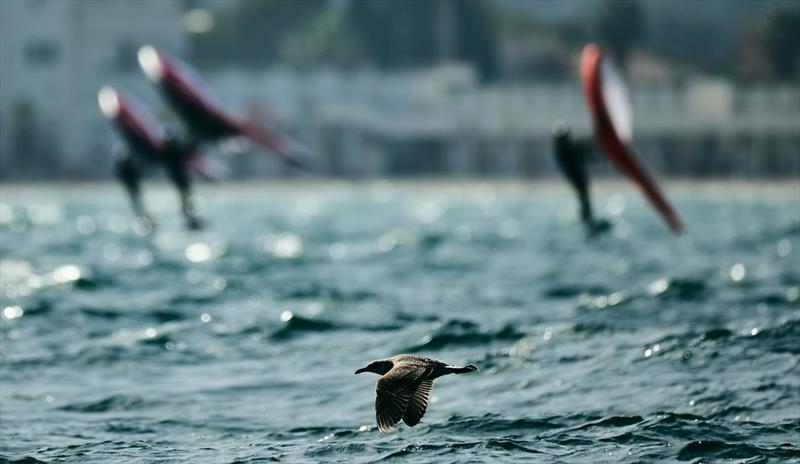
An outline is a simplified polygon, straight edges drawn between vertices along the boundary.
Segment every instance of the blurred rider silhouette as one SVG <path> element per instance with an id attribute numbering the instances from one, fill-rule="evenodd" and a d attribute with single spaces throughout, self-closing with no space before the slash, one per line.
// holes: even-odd
<path id="1" fill-rule="evenodd" d="M 591 154 L 596 148 L 592 138 L 585 138 L 573 139 L 567 124 L 559 119 L 552 124 L 551 132 L 553 139 L 553 151 L 557 166 L 575 191 L 579 201 L 580 215 L 588 237 L 593 237 L 610 229 L 611 223 L 604 219 L 596 219 L 593 214 L 590 196 L 590 184 L 587 166 Z"/>
<path id="2" fill-rule="evenodd" d="M 196 230 L 202 228 L 202 224 L 195 212 L 191 191 L 191 179 L 186 162 L 186 158 L 194 154 L 196 147 L 196 142 L 181 136 L 177 130 L 169 125 L 164 125 L 164 132 L 165 136 L 162 150 L 153 153 L 134 150 L 127 146 L 121 146 L 116 147 L 115 171 L 117 177 L 123 185 L 129 195 L 135 214 L 149 233 L 155 229 L 155 223 L 147 212 L 142 200 L 140 186 L 142 174 L 153 166 L 160 164 L 165 168 L 168 178 L 176 187 L 180 196 L 181 207 L 187 229 Z"/>

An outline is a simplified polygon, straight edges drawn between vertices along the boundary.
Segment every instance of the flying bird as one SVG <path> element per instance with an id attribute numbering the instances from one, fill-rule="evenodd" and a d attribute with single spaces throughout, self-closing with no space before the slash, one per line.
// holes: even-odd
<path id="1" fill-rule="evenodd" d="M 402 419 L 408 426 L 412 427 L 418 424 L 426 411 L 429 395 L 435 379 L 448 374 L 460 374 L 477 371 L 477 367 L 473 365 L 459 366 L 448 365 L 442 362 L 426 357 L 406 354 L 402 354 L 386 359 L 376 360 L 366 366 L 355 371 L 355 375 L 364 372 L 371 372 L 383 376 L 377 381 L 375 409 L 377 423 L 380 432 L 388 432 L 394 429 L 395 425 Z"/>

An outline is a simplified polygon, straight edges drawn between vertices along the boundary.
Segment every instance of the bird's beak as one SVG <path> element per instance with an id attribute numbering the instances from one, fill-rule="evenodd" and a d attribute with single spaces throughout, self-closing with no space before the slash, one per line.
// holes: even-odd
<path id="1" fill-rule="evenodd" d="M 365 367 L 364 368 L 360 368 L 354 372 L 356 373 L 354 374 L 358 374 L 363 372 L 367 372 L 366 368 Z"/>

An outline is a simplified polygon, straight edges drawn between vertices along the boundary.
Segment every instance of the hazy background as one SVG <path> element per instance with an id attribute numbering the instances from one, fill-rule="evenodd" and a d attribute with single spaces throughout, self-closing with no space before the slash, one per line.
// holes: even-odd
<path id="1" fill-rule="evenodd" d="M 111 146 L 115 135 L 96 105 L 97 90 L 107 82 L 136 94 L 166 121 L 174 118 L 139 69 L 135 54 L 142 44 L 152 44 L 192 63 L 218 94 L 224 107 L 290 134 L 319 154 L 318 176 L 365 178 L 396 176 L 507 177 L 547 177 L 555 175 L 549 139 L 550 123 L 557 117 L 569 122 L 579 136 L 592 133 L 576 73 L 579 51 L 589 40 L 603 43 L 624 67 L 631 83 L 636 121 L 636 142 L 647 164 L 662 177 L 797 177 L 800 154 L 800 3 L 792 1 L 703 1 L 441 0 L 421 1 L 361 0 L 142 0 L 7 0 L 0 2 L 0 178 L 4 180 L 64 179 L 69 180 L 104 179 L 111 177 Z M 304 177 L 265 153 L 255 153 L 230 160 L 238 177 Z"/>
<path id="2" fill-rule="evenodd" d="M 213 0 L 0 0 L 0 462 L 75 462 L 95 464 L 142 462 L 238 463 L 288 462 L 524 462 L 590 464 L 629 462 L 746 462 L 799 464 L 800 268 L 800 1 L 792 1 Z M 122 188 L 111 181 L 114 131 L 98 109 L 97 91 L 107 83 L 140 97 L 164 122 L 175 119 L 137 64 L 137 49 L 149 43 L 194 65 L 228 110 L 290 134 L 319 155 L 315 172 L 294 171 L 261 150 L 229 159 L 238 181 L 197 187 L 197 211 L 207 228 L 187 234 L 173 186 L 146 185 L 144 202 L 159 228 L 152 234 L 133 215 Z M 595 182 L 591 192 L 596 215 L 615 224 L 606 234 L 587 243 L 573 193 L 554 167 L 550 136 L 552 120 L 562 117 L 581 136 L 592 132 L 577 73 L 579 53 L 588 41 L 600 41 L 624 66 L 634 100 L 635 144 L 687 225 L 683 236 L 674 237 L 642 195 L 620 182 Z M 429 410 L 419 427 L 379 435 L 374 424 L 375 376 L 353 376 L 366 362 L 399 353 L 420 353 L 451 363 L 476 364 L 481 372 L 437 380 Z M 621 179 L 601 158 L 591 173 Z"/>

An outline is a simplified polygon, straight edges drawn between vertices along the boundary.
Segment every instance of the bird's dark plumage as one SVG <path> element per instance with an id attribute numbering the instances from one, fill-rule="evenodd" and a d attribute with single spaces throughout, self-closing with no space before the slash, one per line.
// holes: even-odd
<path id="1" fill-rule="evenodd" d="M 377 424 L 380 432 L 390 432 L 401 419 L 409 426 L 417 425 L 425 413 L 434 379 L 449 374 L 459 374 L 479 370 L 474 366 L 452 366 L 427 357 L 412 355 L 400 355 L 387 359 L 375 361 L 355 372 L 372 372 L 382 375 L 377 384 L 375 407 Z"/>

